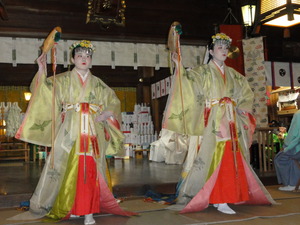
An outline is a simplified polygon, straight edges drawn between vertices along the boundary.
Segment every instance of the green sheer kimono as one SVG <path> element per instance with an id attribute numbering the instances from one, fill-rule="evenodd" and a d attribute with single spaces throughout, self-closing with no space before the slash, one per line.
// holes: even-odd
<path id="1" fill-rule="evenodd" d="M 106 180 L 107 165 L 105 159 L 105 155 L 123 155 L 123 135 L 121 131 L 112 124 L 107 121 L 94 123 L 96 117 L 103 111 L 109 111 L 113 112 L 113 117 L 118 120 L 120 115 L 120 102 L 113 90 L 108 87 L 103 81 L 89 73 L 84 84 L 77 73 L 74 68 L 73 70 L 60 74 L 56 75 L 55 96 L 55 127 L 54 150 L 54 167 L 52 167 L 50 160 L 53 153 L 53 147 L 47 160 L 35 191 L 30 201 L 30 211 L 34 213 L 39 217 L 43 216 L 49 212 L 53 205 L 62 184 L 70 191 L 75 193 L 76 175 L 79 151 L 80 146 L 79 141 L 81 133 L 81 122 L 80 103 L 89 103 L 89 118 L 88 135 L 93 135 L 97 140 L 99 147 L 99 153 L 97 157 L 93 156 L 92 143 L 88 142 L 89 150 L 88 155 L 94 157 L 96 161 L 97 169 Z M 52 97 L 53 77 L 46 78 L 45 73 L 41 75 L 37 74 L 32 82 L 31 89 L 33 94 L 23 122 L 16 135 L 17 138 L 30 143 L 45 146 L 51 146 L 51 140 L 52 112 L 53 108 L 52 103 Z M 67 206 L 68 211 L 72 206 L 72 200 L 68 199 L 60 199 Z M 70 180 L 64 181 L 64 175 L 67 171 L 75 176 Z M 63 198 L 63 193 L 59 196 Z"/>
<path id="2" fill-rule="evenodd" d="M 226 141 L 231 141 L 230 131 L 226 107 L 231 104 L 223 104 L 220 100 L 225 98 L 230 99 L 234 116 L 234 122 L 237 134 L 237 142 L 243 156 L 250 167 L 249 160 L 249 148 L 252 142 L 252 135 L 255 128 L 255 120 L 251 114 L 254 95 L 245 77 L 232 68 L 228 67 L 224 64 L 225 78 L 223 78 L 219 69 L 211 60 L 209 63 L 193 69 L 185 69 L 182 65 L 178 68 L 172 82 L 172 88 L 167 103 L 163 121 L 163 128 L 181 134 L 185 137 L 186 145 L 181 145 L 188 150 L 182 173 L 182 179 L 179 183 L 178 196 L 178 205 L 186 205 L 202 188 L 219 165 L 223 155 Z M 256 176 L 254 175 L 261 186 L 263 186 Z"/>

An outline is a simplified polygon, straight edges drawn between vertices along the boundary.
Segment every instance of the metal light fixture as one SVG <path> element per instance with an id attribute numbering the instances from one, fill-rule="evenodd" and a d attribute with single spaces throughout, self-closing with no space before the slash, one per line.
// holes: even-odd
<path id="1" fill-rule="evenodd" d="M 255 4 L 248 4 L 241 7 L 242 12 L 243 20 L 245 26 L 252 26 L 254 22 L 256 6 Z"/>
<path id="2" fill-rule="evenodd" d="M 243 19 L 243 20 L 245 35 L 246 40 L 251 34 L 253 29 L 253 25 L 255 20 L 255 16 L 256 8 L 257 1 L 253 0 L 245 0 L 241 2 L 241 8 Z"/>
<path id="3" fill-rule="evenodd" d="M 258 19 L 258 23 L 260 24 L 273 26 L 284 27 L 288 27 L 293 26 L 300 23 L 300 0 L 260 0 L 258 7 L 258 13 L 257 11 Z"/>
<path id="4" fill-rule="evenodd" d="M 24 96 L 26 101 L 29 101 L 31 97 L 31 93 L 29 92 L 24 92 Z"/>

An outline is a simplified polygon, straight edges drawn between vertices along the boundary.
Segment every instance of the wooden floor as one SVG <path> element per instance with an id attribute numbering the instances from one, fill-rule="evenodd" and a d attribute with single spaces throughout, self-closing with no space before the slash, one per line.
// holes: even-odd
<path id="1" fill-rule="evenodd" d="M 167 205 L 163 205 L 158 203 L 146 202 L 143 198 L 127 199 L 120 203 L 121 207 L 126 210 L 138 212 L 140 216 L 126 217 L 104 214 L 94 215 L 96 224 L 113 225 L 210 225 L 208 224 L 240 225 L 298 225 L 300 220 L 300 212 L 299 208 L 300 202 L 300 193 L 286 192 L 280 192 L 278 189 L 278 185 L 274 186 L 267 186 L 268 190 L 276 201 L 276 205 L 269 206 L 249 205 L 230 205 L 236 211 L 236 215 L 228 215 L 218 212 L 214 207 L 210 206 L 206 209 L 200 212 L 185 214 L 180 214 L 176 211 L 169 210 Z M 23 213 L 15 208 L 5 208 L 0 210 L 0 225 L 19 225 L 23 224 L 32 225 L 44 225 L 46 224 L 40 220 L 33 221 L 23 220 L 16 221 L 6 219 L 16 215 Z M 84 219 L 82 217 L 70 220 L 62 221 L 58 223 L 46 223 L 48 225 L 56 225 L 60 224 L 65 225 L 72 225 L 83 224 Z"/>
<path id="2" fill-rule="evenodd" d="M 226 215 L 219 212 L 213 207 L 209 207 L 205 210 L 201 212 L 186 214 L 178 214 L 178 212 L 167 209 L 167 206 L 162 204 L 145 202 L 143 196 L 148 190 L 163 193 L 174 193 L 177 181 L 181 171 L 181 165 L 167 165 L 163 163 L 150 162 L 145 158 L 140 160 L 132 159 L 123 160 L 119 159 L 112 159 L 108 161 L 111 174 L 114 194 L 117 197 L 122 197 L 124 201 L 120 203 L 121 207 L 127 210 L 139 212 L 141 216 L 128 218 L 124 217 L 109 215 L 95 215 L 96 224 L 115 225 L 154 225 L 159 224 L 166 225 L 189 224 L 187 225 L 222 224 L 241 224 L 245 225 L 252 224 L 258 225 L 263 224 L 281 225 L 284 224 L 299 224 L 300 218 L 300 193 L 286 192 L 278 191 L 278 186 L 274 174 L 265 174 L 261 179 L 272 196 L 279 204 L 271 206 L 231 206 L 238 213 L 235 215 Z M 0 225 L 25 224 L 46 224 L 39 221 L 11 221 L 5 219 L 22 212 L 16 210 L 20 203 L 29 199 L 37 183 L 43 167 L 43 163 L 26 163 L 18 161 L 12 162 L 0 162 L 0 219 L 1 217 Z M 83 218 L 60 222 L 60 224 L 83 224 Z"/>
<path id="3" fill-rule="evenodd" d="M 134 159 L 108 159 L 108 163 L 110 171 L 114 195 L 117 197 L 133 197 L 142 196 L 150 189 L 157 192 L 170 193 L 175 193 L 176 184 L 179 178 L 181 170 L 181 165 L 166 165 L 165 163 L 151 162 L 147 158 L 139 159 Z M 36 186 L 43 168 L 44 163 L 25 163 L 21 161 L 15 161 L 13 162 L 9 161 L 0 163 L 0 208 L 18 206 L 21 200 L 22 201 L 28 200 Z M 5 200 L 1 201 L 4 197 Z"/>

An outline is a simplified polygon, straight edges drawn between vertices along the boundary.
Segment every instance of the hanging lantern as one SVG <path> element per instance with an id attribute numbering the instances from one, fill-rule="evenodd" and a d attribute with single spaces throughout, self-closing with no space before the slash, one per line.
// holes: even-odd
<path id="1" fill-rule="evenodd" d="M 257 14 L 258 16 L 258 20 L 257 20 L 259 24 L 266 25 L 282 27 L 290 27 L 300 23 L 300 0 L 260 0 L 258 6 L 258 10 Z"/>
<path id="2" fill-rule="evenodd" d="M 252 4 L 248 4 L 241 7 L 242 12 L 243 20 L 245 26 L 252 26 L 254 22 L 255 15 L 256 5 Z"/>

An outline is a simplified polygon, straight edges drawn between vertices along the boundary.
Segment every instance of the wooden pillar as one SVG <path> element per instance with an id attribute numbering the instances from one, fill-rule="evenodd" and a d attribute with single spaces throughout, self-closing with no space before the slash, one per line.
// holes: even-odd
<path id="1" fill-rule="evenodd" d="M 154 68 L 152 67 L 139 67 L 138 70 L 138 76 L 137 95 L 137 103 L 143 103 L 150 104 L 151 102 L 151 90 L 150 77 L 153 77 L 154 75 Z"/>
<path id="2" fill-rule="evenodd" d="M 151 85 L 150 78 L 154 76 L 154 68 L 152 67 L 140 67 L 138 72 L 138 76 L 139 82 L 137 89 L 137 102 L 140 103 L 145 103 L 150 106 L 151 110 L 152 119 L 153 121 L 155 130 L 158 132 L 161 130 L 161 119 L 162 115 L 160 115 L 160 101 L 157 99 L 152 99 L 151 94 Z"/>
<path id="3" fill-rule="evenodd" d="M 158 99 L 154 99 L 151 101 L 152 117 L 152 118 L 155 130 L 156 130 L 158 134 L 161 129 L 161 124 L 159 112 L 160 112 L 159 108 L 159 103 Z"/>
<path id="4" fill-rule="evenodd" d="M 268 108 L 268 118 L 269 116 L 268 120 L 269 124 L 272 120 L 276 120 L 278 121 L 277 109 L 278 93 L 275 93 L 271 94 L 272 90 L 272 87 L 271 86 L 267 86 L 267 90 L 270 94 L 270 96 Z"/>

